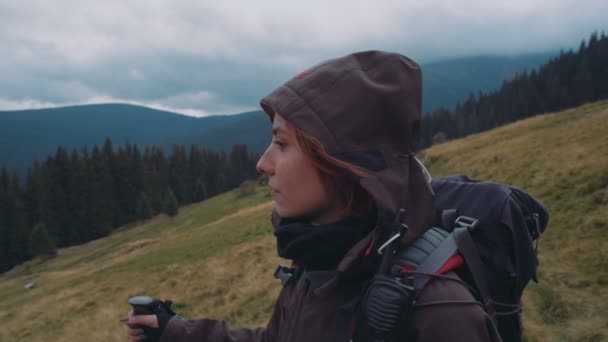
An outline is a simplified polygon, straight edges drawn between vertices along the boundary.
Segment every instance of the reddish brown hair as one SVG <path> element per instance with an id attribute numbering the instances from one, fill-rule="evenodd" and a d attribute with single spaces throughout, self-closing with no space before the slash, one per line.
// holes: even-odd
<path id="1" fill-rule="evenodd" d="M 294 126 L 297 143 L 304 153 L 311 161 L 318 172 L 323 183 L 330 192 L 335 194 L 341 202 L 344 211 L 348 216 L 368 217 L 373 211 L 375 207 L 371 198 L 365 189 L 364 190 L 355 178 L 364 178 L 369 174 L 367 170 L 361 167 L 340 160 L 327 153 L 319 141 L 313 137 L 305 133 L 298 128 Z"/>

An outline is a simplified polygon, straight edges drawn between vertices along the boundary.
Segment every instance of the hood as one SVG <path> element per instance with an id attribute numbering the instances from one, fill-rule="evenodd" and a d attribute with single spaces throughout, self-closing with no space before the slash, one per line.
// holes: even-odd
<path id="1" fill-rule="evenodd" d="M 398 210 L 403 207 L 406 211 L 405 222 L 409 228 L 402 240 L 405 245 L 422 234 L 433 222 L 435 212 L 433 193 L 422 165 L 415 156 L 420 138 L 421 104 L 421 69 L 415 62 L 400 54 L 377 51 L 365 51 L 330 60 L 317 65 L 297 75 L 262 99 L 260 104 L 264 111 L 270 115 L 277 113 L 307 134 L 317 139 L 328 153 L 338 159 L 362 167 L 369 171 L 369 175 L 363 178 L 354 176 L 373 199 L 378 210 L 378 224 L 383 225 L 392 223 Z"/>

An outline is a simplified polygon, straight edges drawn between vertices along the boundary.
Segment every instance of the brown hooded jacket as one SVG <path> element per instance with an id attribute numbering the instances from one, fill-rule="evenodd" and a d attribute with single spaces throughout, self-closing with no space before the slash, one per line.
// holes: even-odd
<path id="1" fill-rule="evenodd" d="M 322 63 L 294 77 L 262 100 L 260 105 L 268 114 L 279 113 L 289 122 L 319 141 L 327 152 L 338 159 L 357 165 L 369 171 L 369 175 L 359 179 L 360 185 L 371 195 L 378 210 L 378 221 L 375 229 L 348 251 L 336 269 L 331 271 L 315 271 L 305 270 L 296 282 L 291 282 L 283 288 L 269 322 L 265 328 L 251 329 L 230 329 L 225 322 L 207 319 L 185 321 L 171 318 L 160 341 L 259 342 L 324 342 L 347 341 L 351 339 L 353 322 L 365 279 L 357 275 L 366 274 L 370 267 L 366 252 L 373 247 L 377 248 L 382 235 L 382 225 L 392 222 L 398 210 L 403 207 L 406 211 L 405 222 L 409 228 L 402 239 L 402 244 L 407 245 L 430 227 L 435 215 L 434 196 L 422 166 L 415 157 L 419 136 L 421 113 L 421 71 L 417 64 L 403 55 L 376 51 L 368 51 L 349 55 Z M 470 292 L 458 282 L 436 279 L 428 284 L 418 298 L 413 320 L 400 325 L 399 341 L 501 341 L 492 319 L 479 306 L 471 303 L 474 299 Z M 448 305 L 436 304 L 443 301 L 453 301 Z"/>

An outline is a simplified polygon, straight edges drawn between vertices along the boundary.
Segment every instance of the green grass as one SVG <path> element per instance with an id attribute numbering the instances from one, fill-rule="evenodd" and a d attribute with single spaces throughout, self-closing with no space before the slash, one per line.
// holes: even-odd
<path id="1" fill-rule="evenodd" d="M 127 300 L 131 295 L 145 294 L 174 300 L 176 310 L 188 317 L 224 318 L 234 325 L 255 326 L 264 324 L 270 315 L 281 285 L 271 276 L 276 264 L 283 261 L 278 258 L 269 220 L 272 206 L 266 189 L 258 186 L 252 194 L 245 194 L 236 190 L 181 209 L 175 218 L 160 216 L 141 224 L 125 227 L 105 238 L 62 250 L 59 256 L 48 261 L 34 260 L 24 265 L 17 271 L 0 278 L 0 341 L 103 341 L 126 340 L 125 327 L 117 320 L 129 310 Z M 462 173 L 477 179 L 509 183 L 521 187 L 541 200 L 551 212 L 550 223 L 540 243 L 540 283 L 529 285 L 524 297 L 525 341 L 602 341 L 608 339 L 608 156 L 608 101 L 587 105 L 560 113 L 543 115 L 462 139 L 434 146 L 420 154 L 434 176 Z M 33 290 L 25 290 L 22 285 L 33 280 L 37 285 Z"/>

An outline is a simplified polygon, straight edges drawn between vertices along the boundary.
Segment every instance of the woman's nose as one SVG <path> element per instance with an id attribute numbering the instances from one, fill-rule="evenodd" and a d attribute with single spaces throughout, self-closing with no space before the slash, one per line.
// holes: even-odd
<path id="1" fill-rule="evenodd" d="M 263 154 L 258 161 L 256 165 L 256 170 L 260 173 L 264 174 L 268 176 L 272 175 L 274 173 L 274 169 L 271 162 L 268 151 L 267 149 Z"/>

